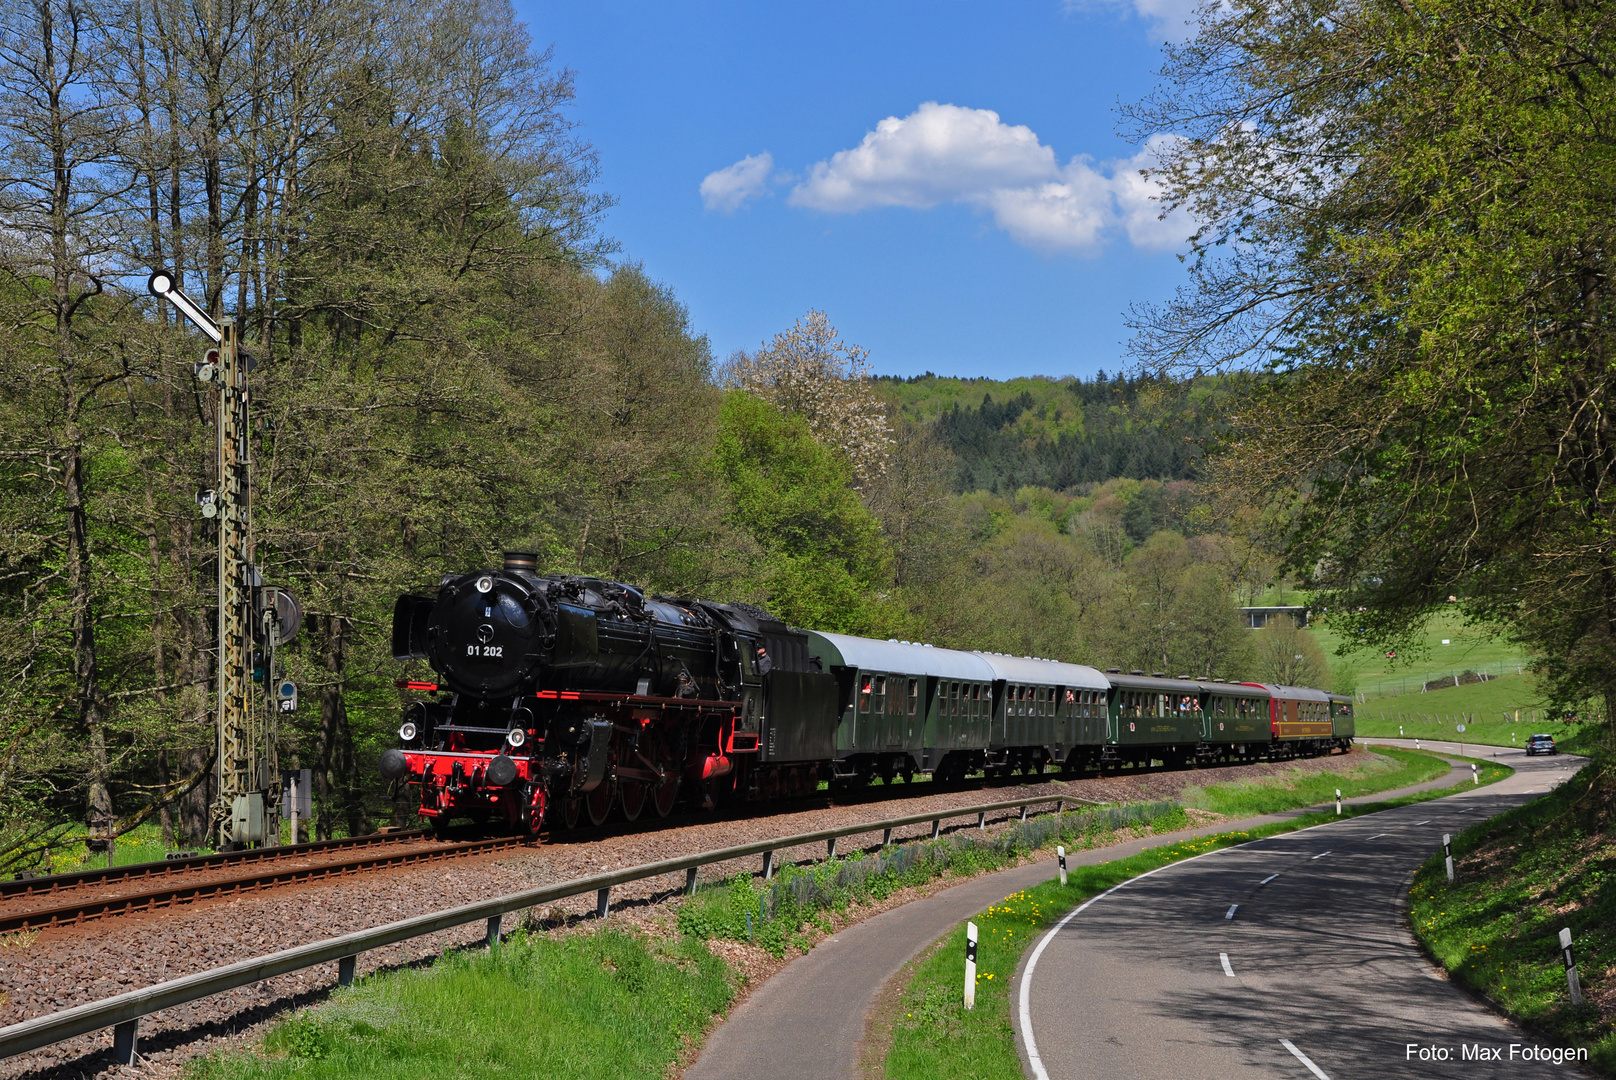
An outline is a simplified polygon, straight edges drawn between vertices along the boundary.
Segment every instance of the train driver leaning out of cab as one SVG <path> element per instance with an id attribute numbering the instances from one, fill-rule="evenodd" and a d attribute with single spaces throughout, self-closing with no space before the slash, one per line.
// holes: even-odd
<path id="1" fill-rule="evenodd" d="M 767 675 L 772 669 L 772 661 L 768 654 L 766 646 L 759 645 L 756 651 L 756 669 L 759 675 Z"/>

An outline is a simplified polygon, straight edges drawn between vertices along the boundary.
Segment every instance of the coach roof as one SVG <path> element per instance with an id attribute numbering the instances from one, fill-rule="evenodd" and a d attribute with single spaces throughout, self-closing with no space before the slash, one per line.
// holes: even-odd
<path id="1" fill-rule="evenodd" d="M 841 666 L 871 671 L 920 675 L 980 682 L 991 682 L 995 677 L 993 669 L 977 654 L 896 641 L 871 639 L 809 630 L 809 652 L 820 657 L 826 667 Z"/>
<path id="2" fill-rule="evenodd" d="M 994 671 L 996 678 L 1012 683 L 1034 685 L 1049 685 L 1100 690 L 1109 690 L 1109 684 L 1104 674 L 1095 668 L 1056 661 L 985 653 L 977 653 Z"/>

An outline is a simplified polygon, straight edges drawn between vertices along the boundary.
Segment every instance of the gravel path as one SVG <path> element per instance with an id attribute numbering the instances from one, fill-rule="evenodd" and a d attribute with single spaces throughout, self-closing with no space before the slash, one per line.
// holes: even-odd
<path id="1" fill-rule="evenodd" d="M 895 798 L 842 805 L 821 803 L 783 812 L 686 819 L 666 826 L 577 836 L 563 832 L 537 848 L 379 872 L 41 933 L 35 938 L 0 939 L 0 1024 L 8 1024 L 193 972 L 428 912 L 588 874 L 777 836 L 995 801 L 1048 794 L 1108 802 L 1174 798 L 1189 786 L 1341 767 L 1364 756 L 1356 749 L 1350 756 L 1277 763 L 1007 786 L 930 791 L 931 784 L 894 787 Z M 124 1070 L 110 1064 L 110 1032 L 95 1033 L 0 1062 L 0 1080 L 176 1075 L 180 1062 L 225 1046 L 245 1045 L 261 1036 L 264 1024 L 287 1009 L 316 1001 L 336 983 L 335 963 L 290 974 L 156 1014 L 141 1020 L 141 1066 Z M 478 923 L 367 953 L 359 958 L 358 973 L 431 961 L 446 950 L 480 944 L 483 929 Z M 612 918 L 652 916 L 683 886 L 683 873 L 614 888 Z M 756 858 L 703 868 L 703 881 L 760 869 Z M 593 895 L 561 902 L 541 915 L 580 917 L 593 908 Z M 778 853 L 780 861 L 823 857 L 822 843 Z M 988 832 L 1002 828 L 1019 813 L 990 814 Z M 898 831 L 897 839 L 929 833 L 929 823 Z M 974 820 L 962 817 L 944 828 L 975 828 Z M 878 844 L 874 833 L 853 843 Z"/>

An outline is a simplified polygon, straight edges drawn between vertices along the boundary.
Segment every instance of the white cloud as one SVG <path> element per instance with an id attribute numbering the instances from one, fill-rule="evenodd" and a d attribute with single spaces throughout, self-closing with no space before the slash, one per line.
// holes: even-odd
<path id="1" fill-rule="evenodd" d="M 1178 247 L 1196 230 L 1194 220 L 1184 210 L 1176 210 L 1163 219 L 1159 183 L 1140 172 L 1158 167 L 1161 159 L 1178 141 L 1175 136 L 1157 135 L 1151 137 L 1133 157 L 1115 162 L 1112 184 L 1123 227 L 1132 243 L 1137 247 L 1160 250 Z"/>
<path id="2" fill-rule="evenodd" d="M 774 164 L 771 153 L 765 152 L 757 155 L 750 155 L 727 167 L 708 174 L 701 183 L 700 190 L 706 209 L 731 213 L 765 192 Z"/>
<path id="3" fill-rule="evenodd" d="M 1179 215 L 1160 222 L 1154 184 L 1138 174 L 1140 169 L 1152 166 L 1166 143 L 1158 136 L 1132 157 L 1098 166 L 1080 156 L 1063 165 L 1028 126 L 1004 124 L 996 112 L 928 102 L 905 118 L 886 117 L 856 146 L 815 164 L 788 197 L 790 204 L 836 214 L 883 206 L 927 209 L 943 203 L 962 203 L 992 214 L 996 225 L 1022 245 L 1046 251 L 1096 250 L 1110 235 L 1122 233 L 1136 246 L 1153 249 L 1176 246 L 1193 230 Z"/>
<path id="4" fill-rule="evenodd" d="M 844 150 L 813 166 L 808 176 L 790 195 L 791 204 L 832 212 L 847 212 L 874 206 L 929 207 L 1002 186 L 1034 183 L 1058 172 L 1053 150 L 1040 144 L 1036 134 L 1025 126 L 1004 125 L 996 112 L 926 102 L 907 118 L 887 117 L 853 149 Z"/>
<path id="5" fill-rule="evenodd" d="M 1131 10 L 1134 15 L 1148 22 L 1152 35 L 1160 35 L 1169 41 L 1178 42 L 1188 40 L 1195 31 L 1200 0 L 1067 0 L 1064 6 L 1068 14 L 1101 11 Z"/>

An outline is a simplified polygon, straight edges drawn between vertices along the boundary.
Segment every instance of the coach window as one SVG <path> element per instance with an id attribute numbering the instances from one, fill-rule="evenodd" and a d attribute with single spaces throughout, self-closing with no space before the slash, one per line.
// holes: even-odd
<path id="1" fill-rule="evenodd" d="M 908 715 L 912 716 L 916 715 L 918 708 L 918 680 L 912 678 L 907 681 L 907 697 Z"/>
<path id="2" fill-rule="evenodd" d="M 947 714 L 951 716 L 959 716 L 959 685 L 956 681 L 949 684 L 949 693 L 947 709 Z"/>
<path id="3" fill-rule="evenodd" d="M 870 712 L 873 681 L 871 676 L 865 674 L 861 679 L 859 711 L 865 713 Z"/>
<path id="4" fill-rule="evenodd" d="M 886 713 L 886 676 L 879 675 L 875 677 L 874 688 L 872 696 L 873 700 L 872 706 L 874 713 Z"/>

